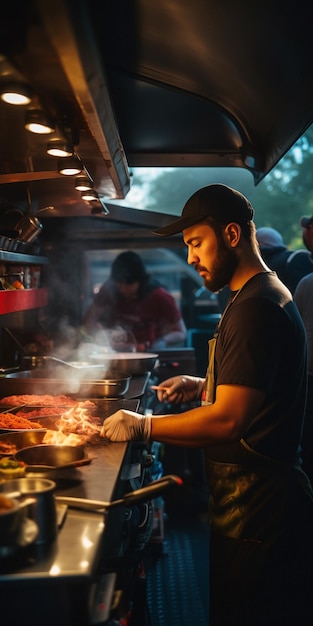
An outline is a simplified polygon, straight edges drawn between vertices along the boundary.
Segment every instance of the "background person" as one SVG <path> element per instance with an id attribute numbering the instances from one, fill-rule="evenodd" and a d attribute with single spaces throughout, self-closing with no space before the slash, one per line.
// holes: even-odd
<path id="1" fill-rule="evenodd" d="M 288 249 L 284 242 L 281 234 L 277 230 L 270 227 L 259 227 L 256 232 L 256 236 L 259 244 L 262 257 L 265 262 L 271 269 L 275 271 L 284 284 L 288 287 L 293 294 L 298 283 L 301 278 L 309 273 L 313 272 L 313 257 L 309 254 L 307 250 L 299 250 L 293 251 Z"/>
<path id="2" fill-rule="evenodd" d="M 306 331 L 307 339 L 308 361 L 308 390 L 306 410 L 302 442 L 302 449 L 303 467 L 313 483 L 313 273 L 304 277 L 299 283 L 294 294 L 294 299 L 301 315 Z"/>
<path id="3" fill-rule="evenodd" d="M 107 331 L 113 348 L 122 350 L 129 347 L 135 347 L 137 351 L 158 350 L 173 346 L 183 346 L 186 338 L 186 327 L 179 309 L 173 296 L 157 281 L 149 276 L 140 255 L 132 251 L 124 251 L 116 257 L 113 262 L 109 279 L 101 288 L 85 315 L 82 324 L 90 336 L 101 338 L 101 331 Z"/>
<path id="4" fill-rule="evenodd" d="M 313 216 L 309 217 L 303 216 L 300 221 L 300 224 L 303 230 L 302 231 L 302 236 L 304 244 L 310 253 L 311 259 L 313 263 Z"/>
<path id="5" fill-rule="evenodd" d="M 215 292 L 228 284 L 231 294 L 219 326 L 217 336 L 211 341 L 209 363 L 206 379 L 187 376 L 171 378 L 163 382 L 158 394 L 159 400 L 192 402 L 201 398 L 201 405 L 182 413 L 157 416 L 145 416 L 129 411 L 120 410 L 105 420 L 101 435 L 111 441 L 152 440 L 179 445 L 204 448 L 208 483 L 210 491 L 209 515 L 211 523 L 210 558 L 210 626 L 292 626 L 296 623 L 306 626 L 313 624 L 313 598 L 311 583 L 313 547 L 313 496 L 311 483 L 301 468 L 300 446 L 306 395 L 306 340 L 304 326 L 290 292 L 262 260 L 256 240 L 252 206 L 242 194 L 224 185 L 209 185 L 192 195 L 185 205 L 181 218 L 172 224 L 158 230 L 157 234 L 168 236 L 182 231 L 188 251 L 188 263 L 195 267 L 209 290 Z"/>

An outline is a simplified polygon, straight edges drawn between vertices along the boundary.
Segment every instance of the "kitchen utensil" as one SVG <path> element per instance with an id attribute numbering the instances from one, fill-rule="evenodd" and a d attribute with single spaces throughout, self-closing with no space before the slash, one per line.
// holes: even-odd
<path id="1" fill-rule="evenodd" d="M 50 542 L 55 539 L 57 532 L 57 521 L 56 504 L 54 496 L 54 491 L 57 484 L 53 481 L 45 478 L 29 477 L 16 479 L 0 484 L 0 493 L 4 494 L 15 493 L 19 493 L 21 497 L 26 497 L 25 509 L 27 509 L 27 516 L 37 524 L 38 528 L 38 535 L 35 543 L 41 544 Z M 22 500 L 19 505 L 21 507 L 25 501 Z"/>
<path id="2" fill-rule="evenodd" d="M 26 517 L 22 519 L 22 521 L 18 535 L 15 540 L 11 545 L 0 545 L 0 557 L 1 559 L 13 556 L 17 552 L 24 548 L 26 548 L 32 544 L 33 544 L 38 535 L 38 527 L 36 523 L 32 520 Z"/>
<path id="3" fill-rule="evenodd" d="M 68 367 L 77 371 L 88 370 L 86 371 L 92 370 L 90 371 L 100 370 L 101 366 L 95 364 L 91 364 L 87 362 L 71 361 L 68 362 L 61 359 L 57 357 L 51 356 L 43 356 L 41 357 L 44 363 L 45 362 L 51 362 L 63 365 L 63 366 Z"/>
<path id="4" fill-rule="evenodd" d="M 45 430 L 29 430 L 2 434 L 0 436 L 0 457 L 6 454 L 2 449 L 1 443 L 10 445 L 15 447 L 15 451 L 35 445 L 41 444 L 46 433 Z M 8 452 L 6 453 L 12 456 L 12 452 Z"/>
<path id="5" fill-rule="evenodd" d="M 110 509 L 132 504 L 146 499 L 152 499 L 168 488 L 175 486 L 180 486 L 184 483 L 181 478 L 172 474 L 170 475 L 166 475 L 161 478 L 150 483 L 146 486 L 125 494 L 123 497 L 109 502 L 103 501 L 86 499 L 82 498 L 77 498 L 69 496 L 56 496 L 55 498 L 56 502 L 77 508 L 99 511 Z"/>
<path id="6" fill-rule="evenodd" d="M 100 397 L 111 398 L 116 398 L 124 396 L 127 392 L 129 388 L 131 377 L 130 375 L 124 372 L 112 372 L 107 373 L 103 379 L 95 380 L 83 380 L 79 382 L 79 388 L 77 392 L 78 396 Z"/>
<path id="7" fill-rule="evenodd" d="M 8 250 L 10 245 L 11 240 L 9 237 L 2 235 L 0 235 L 0 249 L 3 250 Z"/>
<path id="8" fill-rule="evenodd" d="M 84 397 L 122 397 L 128 390 L 131 378 L 130 373 L 119 370 L 111 372 L 112 377 L 106 378 L 103 369 L 101 371 L 101 376 L 96 379 L 93 374 L 92 378 L 70 373 L 61 377 L 43 368 L 17 372 L 0 378 L 0 396 L 26 394 L 55 394 L 57 389 L 60 394 Z"/>
<path id="9" fill-rule="evenodd" d="M 19 461 L 23 461 L 30 471 L 39 471 L 69 468 L 80 467 L 78 466 L 89 464 L 92 460 L 86 456 L 83 446 L 76 446 L 53 444 L 38 444 L 40 445 L 31 446 L 20 450 L 15 453 L 14 458 Z"/>
<path id="10" fill-rule="evenodd" d="M 24 403 L 25 404 L 23 404 L 8 408 L 8 409 L 1 410 L 1 414 L 9 413 L 13 413 L 17 410 L 19 410 L 28 405 Z M 1 405 L 1 400 L 0 403 Z"/>
<path id="11" fill-rule="evenodd" d="M 25 516 L 25 509 L 30 505 L 34 504 L 35 500 L 32 498 L 27 498 L 24 502 L 20 502 L 15 498 L 9 497 L 4 490 L 0 494 L 0 546 L 8 546 L 14 544 L 19 534 L 21 525 Z"/>
<path id="12" fill-rule="evenodd" d="M 37 217 L 33 215 L 24 215 L 18 222 L 15 226 L 15 228 L 18 232 L 18 237 L 22 240 L 28 243 L 32 243 L 40 233 L 43 227 L 43 226 Z"/>
<path id="13" fill-rule="evenodd" d="M 39 355 L 25 355 L 23 354 L 20 358 L 21 367 L 24 369 L 30 369 L 43 367 L 45 362 L 43 356 Z"/>
<path id="14" fill-rule="evenodd" d="M 100 348 L 89 354 L 89 359 L 96 361 L 103 364 L 105 368 L 109 370 L 114 369 L 126 371 L 133 375 L 140 375 L 152 370 L 155 366 L 158 356 L 156 353 L 126 352 L 108 352 Z"/>

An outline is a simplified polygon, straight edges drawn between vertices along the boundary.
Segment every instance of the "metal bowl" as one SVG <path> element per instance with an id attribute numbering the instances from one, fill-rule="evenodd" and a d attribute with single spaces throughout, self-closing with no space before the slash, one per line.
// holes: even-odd
<path id="1" fill-rule="evenodd" d="M 0 434 L 0 456 L 11 456 L 13 452 L 6 452 L 1 449 L 1 443 L 5 444 L 9 444 L 10 446 L 14 446 L 16 451 L 30 446 L 35 445 L 41 444 L 43 440 L 47 430 L 25 430 L 23 431 L 13 432 L 2 434 Z"/>

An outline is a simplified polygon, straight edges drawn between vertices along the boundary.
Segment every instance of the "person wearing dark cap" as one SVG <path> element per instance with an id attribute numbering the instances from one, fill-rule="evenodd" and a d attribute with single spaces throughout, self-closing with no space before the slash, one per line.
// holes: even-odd
<path id="1" fill-rule="evenodd" d="M 276 229 L 269 227 L 259 227 L 256 232 L 256 236 L 259 244 L 262 257 L 265 262 L 271 269 L 275 271 L 284 284 L 289 288 L 293 295 L 299 281 L 306 275 L 313 272 L 313 258 L 307 250 L 297 250 L 293 251 L 288 249 L 284 242 L 281 234 Z"/>
<path id="2" fill-rule="evenodd" d="M 303 467 L 313 482 L 313 269 L 312 272 L 301 279 L 298 284 L 294 294 L 294 299 L 304 323 L 307 339 L 308 361 L 308 390 L 302 444 Z M 300 224 L 303 229 L 303 241 L 307 248 L 311 253 L 310 257 L 313 265 L 313 216 L 311 217 L 301 217 Z"/>
<path id="3" fill-rule="evenodd" d="M 185 375 L 166 379 L 157 393 L 159 401 L 192 402 L 191 408 L 182 413 L 150 416 L 120 409 L 104 421 L 100 434 L 109 441 L 151 440 L 181 446 L 197 447 L 204 450 L 210 498 L 209 506 L 210 534 L 209 564 L 210 592 L 209 596 L 210 626 L 293 626 L 297 623 L 306 626 L 313 624 L 312 564 L 313 550 L 313 498 L 312 485 L 301 467 L 300 447 L 306 396 L 307 365 L 305 331 L 300 315 L 289 291 L 262 259 L 256 238 L 252 206 L 245 196 L 230 187 L 218 184 L 199 189 L 186 203 L 180 218 L 155 232 L 159 236 L 170 236 L 181 232 L 188 251 L 188 263 L 196 269 L 209 290 L 215 292 L 228 285 L 230 289 L 230 297 L 209 347 L 207 375 L 205 379 Z"/>
<path id="4" fill-rule="evenodd" d="M 311 254 L 312 259 L 313 257 L 313 216 L 311 217 L 307 217 L 303 216 L 300 221 L 300 224 L 303 230 L 302 232 L 302 236 L 304 244 Z"/>
<path id="5" fill-rule="evenodd" d="M 121 253 L 113 261 L 109 279 L 102 286 L 85 315 L 82 324 L 90 336 L 100 341 L 104 334 L 109 345 L 115 349 L 127 350 L 131 348 L 137 351 L 158 350 L 175 345 L 184 345 L 186 334 L 186 328 L 180 311 L 173 296 L 155 280 L 150 277 L 139 254 L 133 251 L 129 250 Z"/>

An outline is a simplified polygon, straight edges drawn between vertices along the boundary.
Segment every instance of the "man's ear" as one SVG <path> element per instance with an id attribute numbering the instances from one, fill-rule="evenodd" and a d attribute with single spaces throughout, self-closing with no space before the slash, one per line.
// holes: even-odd
<path id="1" fill-rule="evenodd" d="M 225 228 L 225 236 L 228 243 L 230 247 L 236 247 L 238 244 L 240 239 L 241 233 L 241 227 L 235 222 L 230 222 Z"/>

